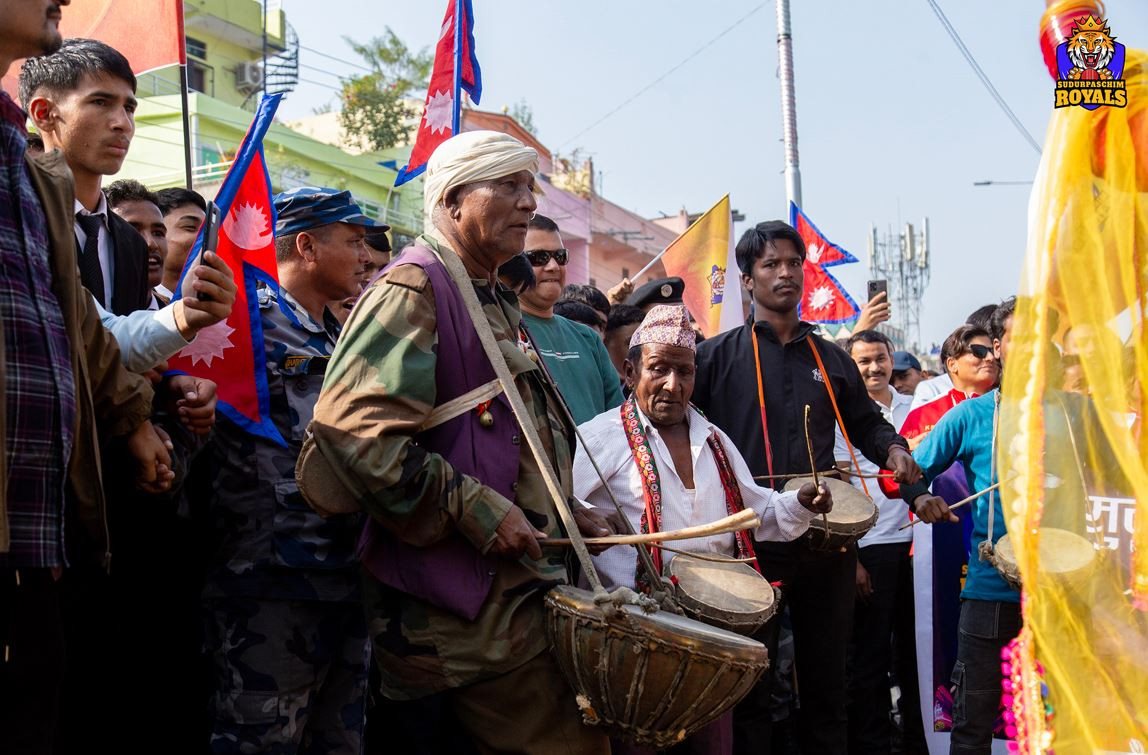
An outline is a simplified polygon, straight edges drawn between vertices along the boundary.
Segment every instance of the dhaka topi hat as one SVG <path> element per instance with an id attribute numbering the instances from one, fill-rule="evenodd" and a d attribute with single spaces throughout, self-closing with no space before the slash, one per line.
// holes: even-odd
<path id="1" fill-rule="evenodd" d="M 373 228 L 377 224 L 364 214 L 349 191 L 309 186 L 304 186 L 280 193 L 273 198 L 277 216 L 275 232 L 276 237 L 289 235 L 334 223 L 343 223 Z"/>
<path id="2" fill-rule="evenodd" d="M 432 216 L 434 208 L 441 202 L 450 189 L 467 184 L 504 177 L 525 170 L 537 174 L 539 167 L 537 151 L 508 134 L 486 130 L 462 132 L 448 139 L 437 147 L 427 163 L 424 188 L 424 207 L 427 217 Z M 540 185 L 535 191 L 541 193 Z"/>
<path id="3" fill-rule="evenodd" d="M 681 347 L 696 352 L 696 337 L 690 322 L 689 313 L 684 305 L 656 305 L 651 308 L 630 340 L 630 348 L 647 344 L 660 344 Z"/>

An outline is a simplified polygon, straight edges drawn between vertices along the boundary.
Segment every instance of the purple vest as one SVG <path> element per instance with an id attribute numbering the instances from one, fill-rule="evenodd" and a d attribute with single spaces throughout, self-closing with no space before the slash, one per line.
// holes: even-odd
<path id="1" fill-rule="evenodd" d="M 370 518 L 360 543 L 363 564 L 380 582 L 472 621 L 478 615 L 493 581 L 493 563 L 458 533 L 430 547 L 415 547 L 401 542 Z M 428 275 L 435 299 L 438 342 L 436 352 L 436 404 L 442 404 L 496 379 L 471 321 L 460 292 L 442 262 L 425 245 L 409 245 L 385 270 L 400 264 L 418 264 Z M 414 436 L 415 441 L 426 450 L 440 454 L 460 473 L 472 476 L 513 502 L 515 498 L 514 486 L 518 476 L 520 447 L 514 443 L 520 429 L 506 396 L 501 393 L 488 407 L 495 420 L 490 427 L 482 427 L 474 410 Z"/>

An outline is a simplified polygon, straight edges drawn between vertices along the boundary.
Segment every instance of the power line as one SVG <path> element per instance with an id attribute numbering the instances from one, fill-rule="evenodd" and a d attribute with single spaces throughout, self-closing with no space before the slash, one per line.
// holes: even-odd
<path id="1" fill-rule="evenodd" d="M 743 23 L 743 22 L 770 3 L 763 2 L 752 9 L 714 37 L 662 74 L 656 79 L 640 89 L 628 98 L 592 123 L 576 133 L 556 148 L 559 150 L 598 125 L 619 111 L 672 74 Z"/>
<path id="2" fill-rule="evenodd" d="M 355 63 L 303 45 L 300 45 L 300 49 L 320 56 L 364 71 L 368 73 L 374 73 L 374 70 L 359 63 Z"/>
<path id="3" fill-rule="evenodd" d="M 997 90 L 987 75 L 979 65 L 969 49 L 965 45 L 959 35 L 935 0 L 926 0 L 960 51 L 996 102 L 1017 129 L 1039 155 L 1042 149 L 1038 143 L 1028 131 Z"/>

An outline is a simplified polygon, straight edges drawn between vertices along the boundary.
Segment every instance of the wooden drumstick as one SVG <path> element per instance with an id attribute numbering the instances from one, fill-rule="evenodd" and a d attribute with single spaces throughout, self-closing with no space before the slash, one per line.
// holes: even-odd
<path id="1" fill-rule="evenodd" d="M 660 544 L 655 543 L 651 546 L 660 550 L 703 561 L 717 563 L 745 563 L 750 564 L 756 562 L 756 557 L 745 558 L 725 557 L 683 550 L 674 548 Z"/>
<path id="2" fill-rule="evenodd" d="M 583 538 L 587 545 L 637 545 L 667 541 L 682 540 L 721 534 L 754 528 L 760 525 L 760 519 L 752 509 L 744 509 L 737 513 L 706 524 L 676 530 L 650 533 Z M 568 538 L 550 538 L 540 537 L 537 542 L 542 546 L 569 546 L 573 542 Z"/>
<path id="3" fill-rule="evenodd" d="M 994 490 L 998 489 L 1001 483 L 998 482 L 985 489 L 973 494 L 966 498 L 950 506 L 949 511 L 956 509 L 976 500 L 982 496 Z M 919 517 L 914 519 L 909 523 L 900 527 L 898 531 L 904 530 L 923 521 Z"/>
<path id="4" fill-rule="evenodd" d="M 809 418 L 811 407 L 807 404 L 804 408 L 804 425 L 806 437 L 807 450 L 814 483 L 815 491 L 820 491 L 819 475 L 816 469 L 809 426 Z M 827 538 L 829 530 L 827 514 L 823 512 L 822 516 Z M 815 497 L 818 493 L 819 492 L 815 492 Z"/>

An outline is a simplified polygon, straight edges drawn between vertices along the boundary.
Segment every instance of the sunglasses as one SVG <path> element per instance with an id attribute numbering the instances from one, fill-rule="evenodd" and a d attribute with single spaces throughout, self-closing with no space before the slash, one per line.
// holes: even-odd
<path id="1" fill-rule="evenodd" d="M 552 257 L 561 267 L 567 264 L 569 255 L 567 249 L 563 248 L 556 250 L 537 250 L 525 251 L 524 254 L 533 267 L 543 267 L 547 264 Z"/>
<path id="2" fill-rule="evenodd" d="M 988 356 L 994 354 L 993 348 L 992 347 L 980 344 L 969 344 L 966 353 L 970 353 L 979 360 L 983 360 Z"/>

